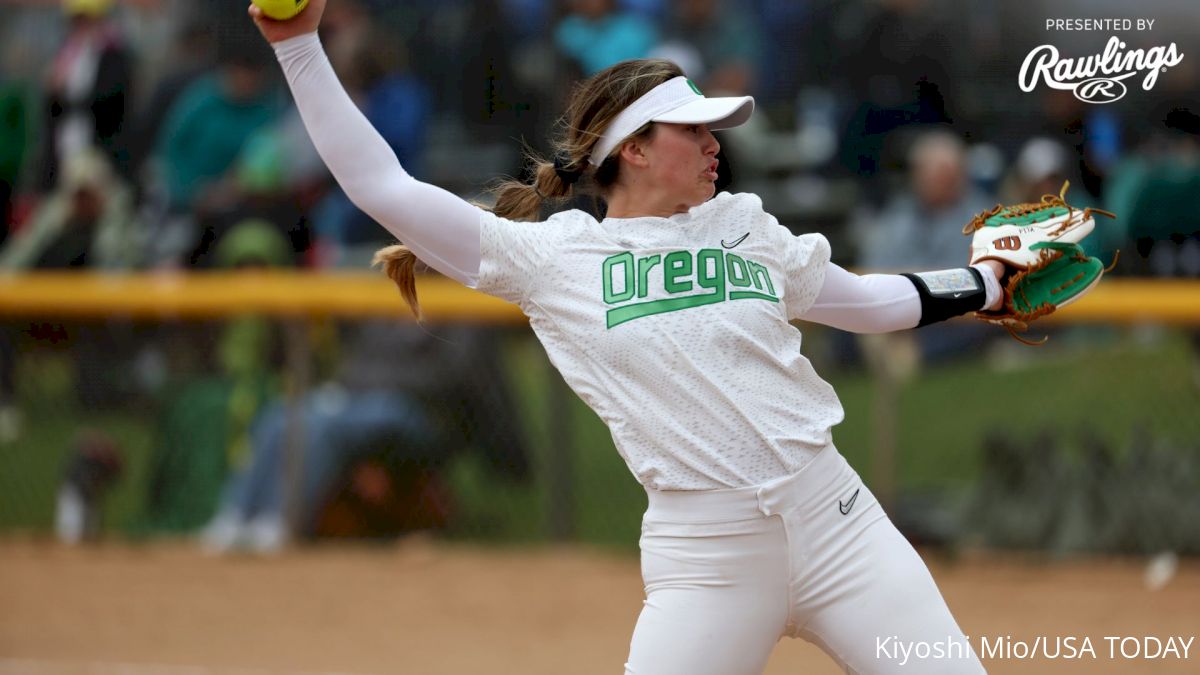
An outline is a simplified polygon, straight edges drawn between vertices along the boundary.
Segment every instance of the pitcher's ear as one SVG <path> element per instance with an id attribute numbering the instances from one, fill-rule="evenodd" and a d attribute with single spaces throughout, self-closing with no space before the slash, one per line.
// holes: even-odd
<path id="1" fill-rule="evenodd" d="M 649 136 L 636 136 L 623 142 L 618 153 L 619 157 L 631 165 L 639 167 L 646 167 L 649 163 L 646 146 L 651 140 Z"/>

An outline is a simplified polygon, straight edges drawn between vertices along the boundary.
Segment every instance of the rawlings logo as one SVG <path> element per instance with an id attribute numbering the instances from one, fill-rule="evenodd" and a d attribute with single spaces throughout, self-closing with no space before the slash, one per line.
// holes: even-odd
<path id="1" fill-rule="evenodd" d="M 1165 46 L 1125 51 L 1127 44 L 1115 36 L 1111 36 L 1102 53 L 1079 58 L 1061 58 L 1056 47 L 1047 44 L 1036 47 L 1025 58 L 1019 73 L 1019 87 L 1026 92 L 1031 92 L 1041 80 L 1054 89 L 1069 90 L 1081 101 L 1100 104 L 1113 102 L 1122 98 L 1128 90 L 1122 81 L 1142 72 L 1146 73 L 1142 81 L 1143 90 L 1149 91 L 1155 84 L 1159 73 L 1180 63 L 1184 55 L 1178 52 L 1175 42 Z"/>
<path id="2" fill-rule="evenodd" d="M 994 249 L 1001 250 L 1015 251 L 1020 250 L 1020 238 L 1016 236 L 1006 236 L 993 241 Z"/>

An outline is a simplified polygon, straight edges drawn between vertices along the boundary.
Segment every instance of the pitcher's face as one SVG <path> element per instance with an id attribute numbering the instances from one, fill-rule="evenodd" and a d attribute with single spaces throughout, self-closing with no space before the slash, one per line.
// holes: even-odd
<path id="1" fill-rule="evenodd" d="M 657 188 L 688 209 L 701 204 L 714 196 L 718 162 L 716 158 L 720 145 L 706 124 L 690 124 L 656 123 L 650 139 L 644 146 L 644 153 L 648 163 L 646 178 Z"/>

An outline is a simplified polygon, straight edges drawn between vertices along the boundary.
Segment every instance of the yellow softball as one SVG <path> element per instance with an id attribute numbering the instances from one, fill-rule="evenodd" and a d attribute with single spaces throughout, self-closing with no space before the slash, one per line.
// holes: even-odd
<path id="1" fill-rule="evenodd" d="M 308 0 L 251 0 L 251 2 L 259 7 L 267 17 L 277 20 L 287 20 L 299 14 L 308 4 Z"/>

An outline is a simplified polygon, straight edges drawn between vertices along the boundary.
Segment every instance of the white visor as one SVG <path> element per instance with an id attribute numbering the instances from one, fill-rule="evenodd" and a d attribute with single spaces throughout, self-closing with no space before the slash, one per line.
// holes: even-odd
<path id="1" fill-rule="evenodd" d="M 753 113 L 754 101 L 752 96 L 706 98 L 689 79 L 680 75 L 656 87 L 638 99 L 615 117 L 594 147 L 588 161 L 594 166 L 600 166 L 611 151 L 629 136 L 649 122 L 660 122 L 686 124 L 707 124 L 711 130 L 729 129 L 745 123 Z"/>

